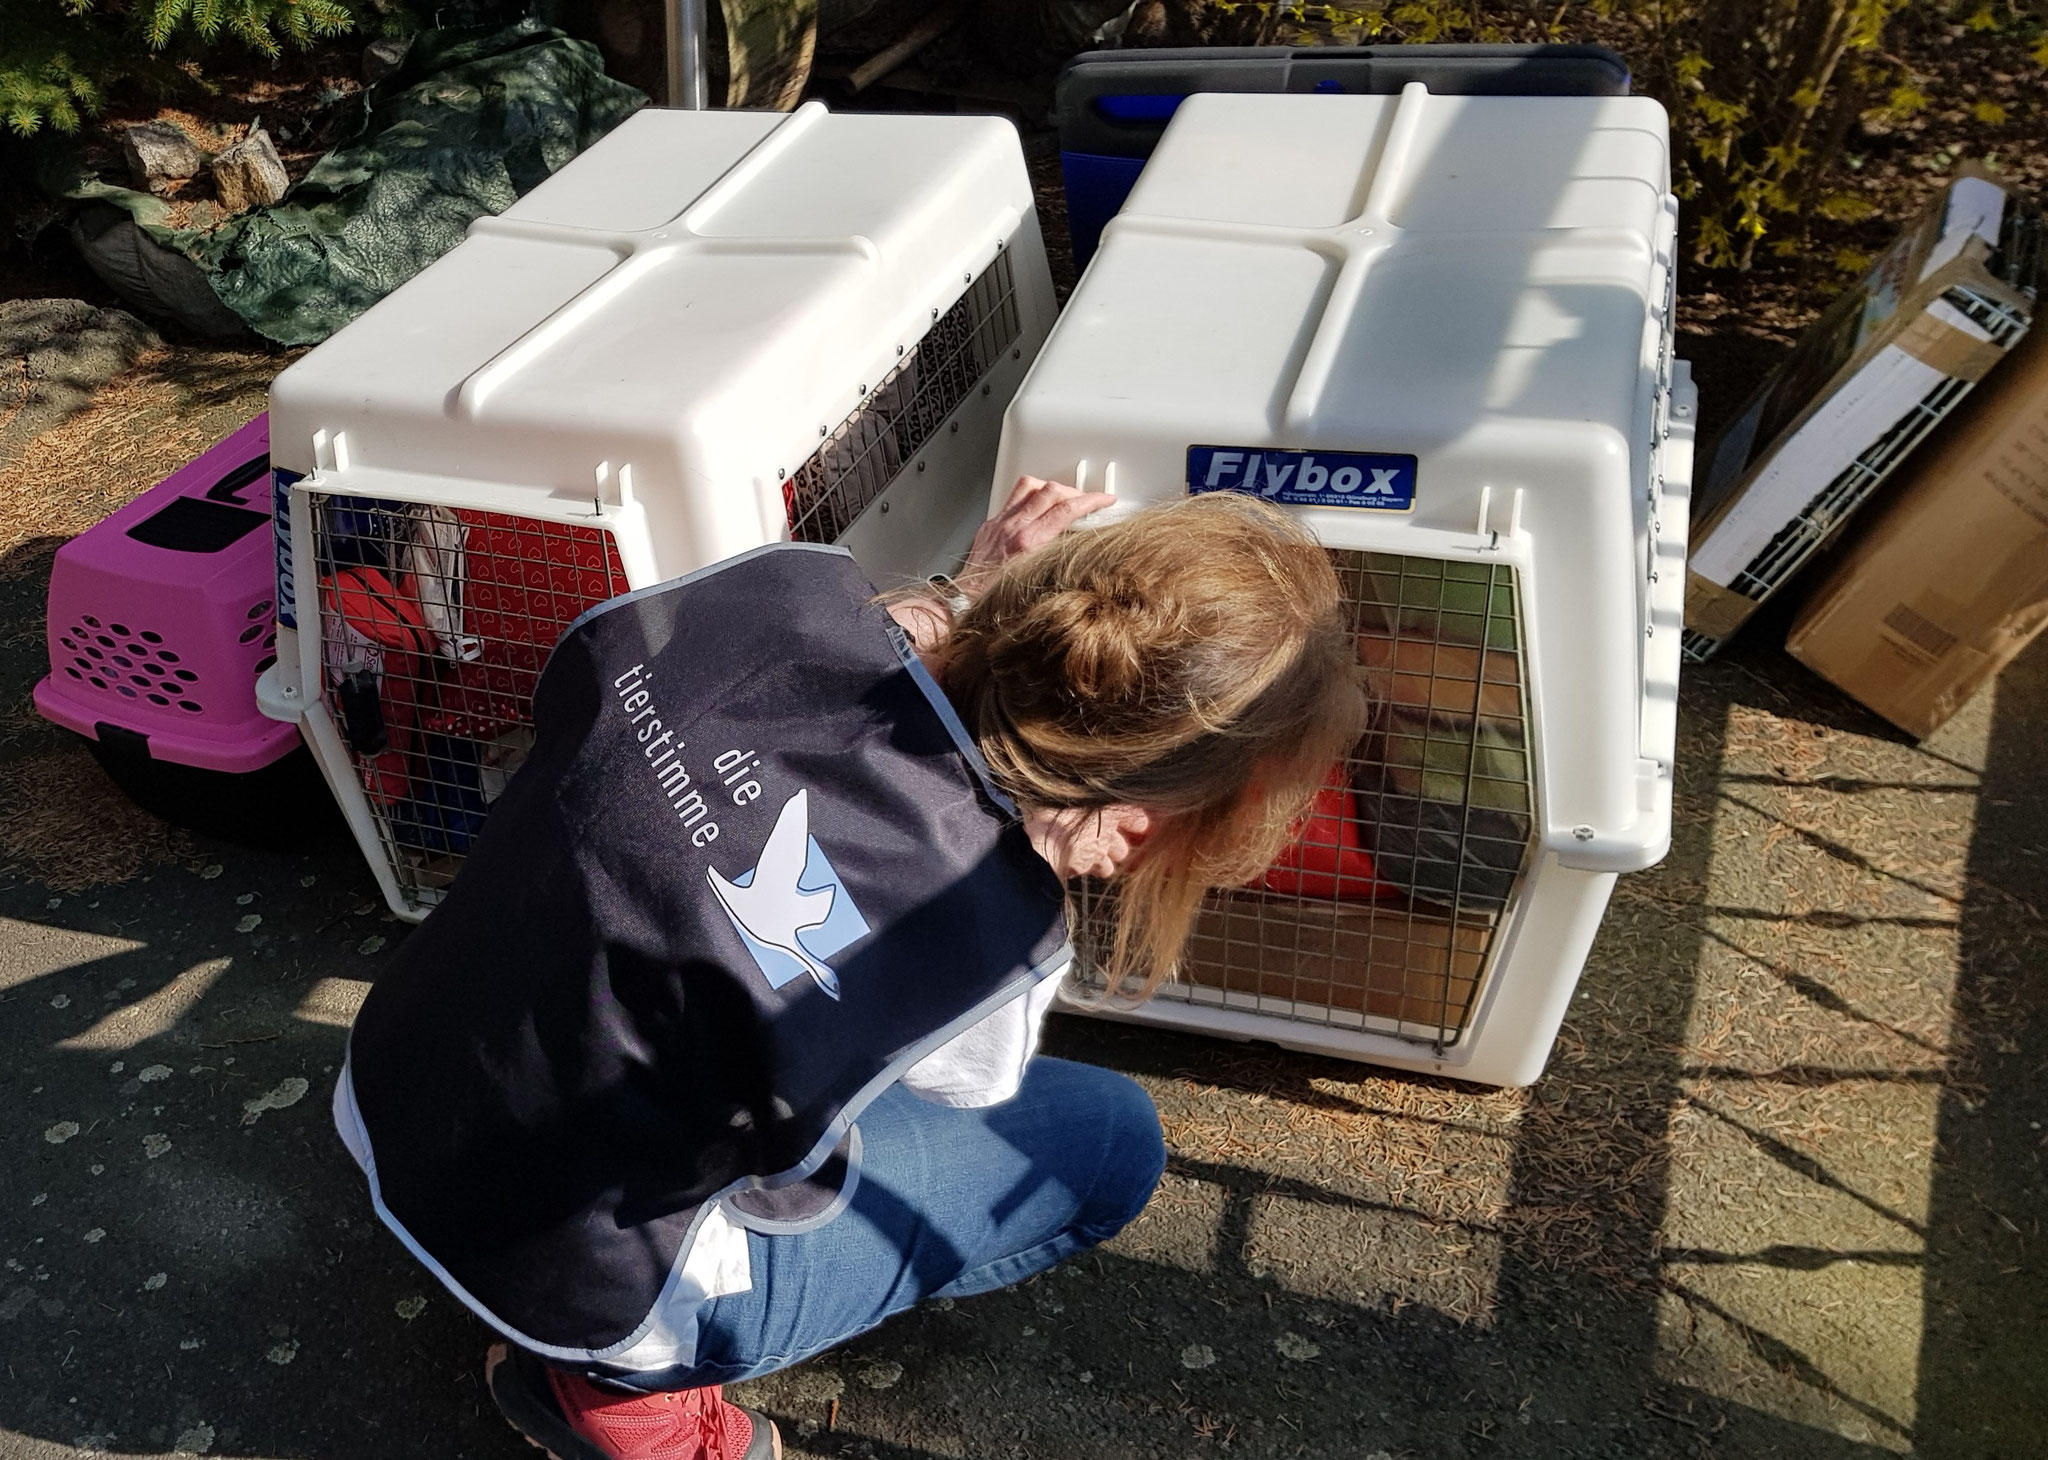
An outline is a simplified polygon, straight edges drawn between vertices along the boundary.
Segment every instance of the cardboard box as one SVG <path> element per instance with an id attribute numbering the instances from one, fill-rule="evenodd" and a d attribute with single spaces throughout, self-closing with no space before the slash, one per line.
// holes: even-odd
<path id="1" fill-rule="evenodd" d="M 1812 326 L 1717 441 L 1703 487 L 1695 495 L 1687 584 L 1685 654 L 1705 660 L 1837 533 L 1930 429 L 1954 408 L 2028 329 L 2042 269 L 2042 215 L 1989 177 L 1971 173 L 1952 182 L 1939 203 L 1907 229 L 1878 262 Z"/>
<path id="2" fill-rule="evenodd" d="M 1898 726 L 1920 737 L 1931 733 L 2048 625 L 2048 331 L 2041 331 L 2018 347 L 1985 391 L 1920 453 L 1882 510 L 1835 563 L 1794 626 L 1786 646 L 1795 657 Z"/>

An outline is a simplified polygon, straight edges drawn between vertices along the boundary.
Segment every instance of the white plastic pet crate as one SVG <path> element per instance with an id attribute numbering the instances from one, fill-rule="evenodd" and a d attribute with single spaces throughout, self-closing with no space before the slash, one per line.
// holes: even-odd
<path id="1" fill-rule="evenodd" d="M 1656 863 L 1668 848 L 1694 392 L 1672 349 L 1674 233 L 1666 115 L 1653 100 L 1623 97 L 1437 97 L 1412 84 L 1400 96 L 1196 95 L 1184 102 L 1007 413 L 996 490 L 1022 472 L 1080 482 L 1138 504 L 1210 489 L 1254 490 L 1301 513 L 1335 558 L 1376 705 L 1373 729 L 1333 779 L 1298 847 L 1256 886 L 1211 896 L 1176 979 L 1128 1018 L 1498 1084 L 1526 1084 L 1541 1071 L 1618 874 Z"/>
<path id="2" fill-rule="evenodd" d="M 633 118 L 278 378 L 270 395 L 279 555 L 279 662 L 260 687 L 267 711 L 300 722 L 395 912 L 418 919 L 440 898 L 496 793 L 529 744 L 533 682 L 560 632 L 592 604 L 781 538 L 844 543 L 881 584 L 955 565 L 983 514 L 1002 411 L 1045 335 L 1055 306 L 1018 137 L 998 118 L 833 115 L 814 103 L 791 113 L 645 111 Z"/>

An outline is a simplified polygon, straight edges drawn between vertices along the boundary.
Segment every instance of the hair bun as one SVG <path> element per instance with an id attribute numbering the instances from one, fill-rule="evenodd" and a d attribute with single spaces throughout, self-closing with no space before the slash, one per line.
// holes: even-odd
<path id="1" fill-rule="evenodd" d="M 1019 638 L 1034 640 L 1040 661 L 1061 666 L 1064 696 L 1081 716 L 1128 703 L 1142 694 L 1148 682 L 1148 661 L 1157 660 L 1159 625 L 1141 597 L 1131 590 L 1087 584 L 1046 593 L 1028 615 Z"/>
<path id="2" fill-rule="evenodd" d="M 1244 883 L 1271 862 L 1330 771 L 1359 735 L 1363 709 L 1353 637 L 1331 559 L 1301 522 L 1266 503 L 1234 493 L 1212 493 L 1145 508 L 1116 522 L 1069 533 L 1009 563 L 952 625 L 941 680 L 972 732 L 997 784 L 1022 806 L 1049 809 L 1137 806 L 1149 816 L 1144 851 L 1119 878 L 1107 946 L 1097 938 L 1093 956 L 1112 988 L 1134 973 L 1148 992 L 1174 966 L 1206 887 Z"/>

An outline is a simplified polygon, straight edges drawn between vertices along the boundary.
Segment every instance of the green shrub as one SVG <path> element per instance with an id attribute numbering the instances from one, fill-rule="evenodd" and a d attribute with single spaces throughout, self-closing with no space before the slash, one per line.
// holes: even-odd
<path id="1" fill-rule="evenodd" d="M 1855 119 L 1883 97 L 1894 110 L 1919 104 L 1902 67 L 1884 52 L 1885 34 L 1898 14 L 1925 0 L 1630 0 L 1626 13 L 1646 42 L 1639 53 L 1645 87 L 1670 110 L 1679 146 L 1677 188 L 1690 207 L 1693 254 L 1703 264 L 1747 268 L 1765 235 L 1819 211 L 1821 181 Z M 1862 201 L 1842 194 L 1829 201 L 1837 214 Z"/>
<path id="2" fill-rule="evenodd" d="M 229 38 L 264 55 L 277 55 L 285 42 L 303 48 L 319 37 L 350 30 L 358 15 L 352 0 L 110 0 L 96 7 L 94 0 L 5 0 L 7 17 L 0 29 L 0 124 L 20 138 L 44 132 L 74 133 L 111 87 L 142 74 L 169 75 L 169 59 L 188 59 Z"/>
<path id="3" fill-rule="evenodd" d="M 1672 115 L 1675 186 L 1683 200 L 1693 257 L 1708 265 L 1748 267 L 1760 245 L 1791 253 L 1805 247 L 1806 222 L 1817 217 L 1850 223 L 1868 204 L 1855 194 L 1827 191 L 1830 169 L 1858 117 L 1876 115 L 1895 123 L 1928 104 L 1905 65 L 1886 49 L 1899 21 L 1964 25 L 2010 44 L 2013 66 L 2048 65 L 2048 26 L 2017 0 L 1564 0 L 1490 0 L 1403 0 L 1371 6 L 1307 4 L 1292 0 L 1165 0 L 1181 16 L 1170 34 L 1226 44 L 1384 44 L 1439 41 L 1598 41 L 1626 55 L 1639 89 L 1658 98 Z M 2006 120 L 1997 102 L 1979 101 L 1972 110 L 1977 122 L 1994 127 Z"/>
<path id="4" fill-rule="evenodd" d="M 5 26 L 0 28 L 0 123 L 21 136 L 31 135 L 47 126 L 65 132 L 76 131 L 84 116 L 98 109 L 102 91 L 95 77 L 103 78 L 119 67 L 118 45 L 112 45 L 104 26 L 57 0 L 16 0 Z"/>

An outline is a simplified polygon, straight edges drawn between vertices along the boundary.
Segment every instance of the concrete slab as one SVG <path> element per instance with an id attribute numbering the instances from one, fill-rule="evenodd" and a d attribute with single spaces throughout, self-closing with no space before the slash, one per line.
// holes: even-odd
<path id="1" fill-rule="evenodd" d="M 801 1457 L 1187 1456 L 1496 1457 L 2021 1457 L 2048 1431 L 2048 1291 L 2040 1266 L 2048 1032 L 2042 1024 L 2048 645 L 1932 745 L 1914 748 L 1766 647 L 1748 648 L 1687 681 L 1678 836 L 1664 866 L 1624 882 L 1547 1076 L 1528 1092 L 1487 1092 L 1281 1053 L 1070 1019 L 1056 1020 L 1054 1052 L 1130 1070 L 1158 1099 L 1173 1151 L 1169 1179 L 1146 1215 L 1111 1247 L 1021 1289 L 921 1310 L 813 1363 L 749 1386 Z M 0 1458 L 199 1453 L 276 1460 L 528 1454 L 478 1388 L 485 1335 L 378 1227 L 325 1110 L 349 1015 L 406 932 L 386 917 L 351 846 L 330 840 L 291 854 L 256 853 L 77 808 L 97 772 L 79 749 L 20 709 L 40 665 L 41 570 L 31 556 L 0 587 L 0 1130 Z"/>

